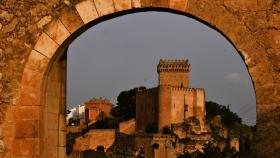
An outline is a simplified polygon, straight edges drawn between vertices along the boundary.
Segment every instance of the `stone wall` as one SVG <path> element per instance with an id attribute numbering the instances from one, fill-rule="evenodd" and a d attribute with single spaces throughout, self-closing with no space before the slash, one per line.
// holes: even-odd
<path id="1" fill-rule="evenodd" d="M 194 117 L 198 118 L 202 125 L 203 123 L 204 125 L 204 120 L 206 115 L 205 106 L 205 96 L 204 89 L 188 88 L 178 88 L 170 87 L 171 89 L 171 100 L 172 98 L 171 105 L 172 105 L 171 110 L 171 122 L 174 123 L 179 123 L 183 122 L 187 118 Z"/>
<path id="2" fill-rule="evenodd" d="M 188 87 L 189 85 L 189 79 L 190 65 L 188 62 L 188 60 L 163 60 L 161 59 L 157 67 L 159 83 L 159 85 L 163 85 L 176 86 Z"/>
<path id="3" fill-rule="evenodd" d="M 269 157 L 273 158 L 280 154 L 279 118 L 280 114 L 280 56 L 279 52 L 280 46 L 280 2 L 276 0 L 171 0 L 68 0 L 31 1 L 2 0 L 0 6 L 0 106 L 0 128 L 2 132 L 0 137 L 1 147 L 0 153 L 1 157 L 38 157 L 47 148 L 38 146 L 42 140 L 38 134 L 42 127 L 40 124 L 46 124 L 40 116 L 41 107 L 45 91 L 41 91 L 43 86 L 43 81 L 48 76 L 49 68 L 58 54 L 70 44 L 81 33 L 92 26 L 104 20 L 129 13 L 152 10 L 171 12 L 188 16 L 196 19 L 217 30 L 229 40 L 237 50 L 247 67 L 254 85 L 257 101 L 257 130 L 256 141 L 258 157 L 263 158 Z"/>
<path id="4" fill-rule="evenodd" d="M 175 137 L 169 136 L 171 135 L 153 134 L 148 134 L 150 135 L 143 134 L 145 135 L 136 135 L 135 138 L 135 146 L 138 147 L 142 147 L 144 151 L 144 157 L 147 158 L 176 158 L 176 154 L 174 149 L 171 143 L 175 141 Z"/>
<path id="5" fill-rule="evenodd" d="M 159 102 L 159 111 L 158 126 L 158 130 L 161 131 L 163 127 L 170 126 L 171 124 L 171 117 L 167 117 L 170 116 L 171 116 L 171 90 L 169 86 L 160 85 L 159 88 L 159 98 L 158 96 Z"/>
<path id="6" fill-rule="evenodd" d="M 157 124 L 158 120 L 158 114 L 159 116 L 158 109 L 158 90 L 157 88 L 154 88 L 150 89 L 144 90 L 136 93 L 136 129 L 137 131 L 142 130 L 140 131 L 145 131 L 147 127 L 152 125 L 153 124 Z"/>
<path id="7" fill-rule="evenodd" d="M 111 113 L 112 107 L 113 109 L 113 105 L 109 100 L 105 98 L 106 99 L 98 98 L 92 98 L 84 103 L 85 107 L 85 110 L 88 110 L 88 116 L 85 116 L 86 120 L 88 119 L 91 123 L 92 122 L 96 121 L 100 119 L 112 117 Z M 87 113 L 84 114 L 87 115 Z"/>
<path id="8" fill-rule="evenodd" d="M 169 73 L 171 72 L 161 72 L 159 75 L 159 84 L 162 85 L 180 86 L 183 85 L 181 86 L 187 87 L 189 84 L 189 74 L 187 73 L 175 72 Z"/>
<path id="9" fill-rule="evenodd" d="M 95 149 L 99 146 L 103 146 L 105 150 L 105 151 L 111 147 L 114 144 L 115 140 L 116 130 L 114 129 L 94 129 L 96 130 L 91 130 L 86 134 L 82 136 L 76 138 L 73 147 L 73 151 L 75 152 L 89 150 L 97 150 Z"/>
<path id="10" fill-rule="evenodd" d="M 119 132 L 125 134 L 130 135 L 135 133 L 136 127 L 136 122 L 134 118 L 132 119 L 124 122 L 120 122 L 119 125 Z"/>

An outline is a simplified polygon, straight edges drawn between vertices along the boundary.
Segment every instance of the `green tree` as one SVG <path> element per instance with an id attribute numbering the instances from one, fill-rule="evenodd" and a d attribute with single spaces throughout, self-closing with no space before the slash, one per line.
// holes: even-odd
<path id="1" fill-rule="evenodd" d="M 123 91 L 118 95 L 117 100 L 117 106 L 113 108 L 112 113 L 113 116 L 121 118 L 120 119 L 120 121 L 125 121 L 130 119 L 135 118 L 136 114 L 136 92 L 139 90 L 144 90 L 147 88 L 143 87 L 137 87 L 139 88 L 134 88 L 127 91 Z"/>
<path id="2" fill-rule="evenodd" d="M 208 121 L 213 119 L 216 115 L 221 115 L 223 124 L 229 127 L 234 124 L 237 123 L 242 123 L 242 119 L 235 113 L 231 111 L 230 110 L 228 106 L 226 106 L 220 105 L 216 103 L 211 101 L 207 101 L 206 104 L 206 118 Z"/>

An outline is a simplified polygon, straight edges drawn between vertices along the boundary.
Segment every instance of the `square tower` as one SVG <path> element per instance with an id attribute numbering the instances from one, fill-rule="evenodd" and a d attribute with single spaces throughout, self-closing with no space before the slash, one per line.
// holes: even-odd
<path id="1" fill-rule="evenodd" d="M 188 62 L 188 60 L 160 60 L 160 61 L 157 67 L 157 70 L 159 77 L 158 76 L 159 81 L 159 85 L 166 85 L 176 87 L 188 87 L 189 83 L 189 74 L 191 66 L 190 65 Z"/>

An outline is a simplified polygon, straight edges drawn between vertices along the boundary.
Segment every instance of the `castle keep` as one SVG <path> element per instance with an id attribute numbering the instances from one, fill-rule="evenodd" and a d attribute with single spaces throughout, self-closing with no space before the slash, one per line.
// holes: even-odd
<path id="1" fill-rule="evenodd" d="M 159 85 L 154 88 L 143 90 L 137 92 L 136 101 L 136 131 L 144 131 L 148 128 L 152 126 L 157 126 L 158 131 L 162 131 L 164 127 L 171 127 L 172 124 L 176 124 L 184 122 L 188 118 L 194 117 L 199 120 L 201 126 L 201 130 L 204 130 L 206 110 L 205 112 L 205 93 L 204 89 L 200 88 L 189 88 L 189 74 L 191 69 L 191 65 L 189 64 L 188 60 L 160 60 L 157 67 L 158 77 L 158 81 Z"/>

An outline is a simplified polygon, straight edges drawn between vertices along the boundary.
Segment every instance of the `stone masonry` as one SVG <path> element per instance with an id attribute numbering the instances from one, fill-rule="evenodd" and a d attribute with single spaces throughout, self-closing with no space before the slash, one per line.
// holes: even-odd
<path id="1" fill-rule="evenodd" d="M 7 158 L 15 158 L 22 157 L 29 158 L 64 157 L 63 136 L 63 121 L 65 124 L 65 116 L 62 112 L 66 96 L 62 93 L 65 89 L 65 78 L 59 76 L 66 68 L 59 63 L 68 46 L 76 37 L 89 28 L 102 21 L 126 14 L 144 11 L 161 11 L 184 15 L 195 19 L 218 31 L 232 43 L 245 63 L 253 82 L 257 101 L 257 133 L 256 138 L 257 152 L 258 158 L 277 158 L 280 153 L 280 119 L 280 33 L 280 0 L 274 0 L 47 0 L 32 1 L 22 0 L 2 0 L 0 4 L 0 120 L 0 157 Z M 48 127 L 49 121 L 56 122 L 55 126 Z M 48 149 L 47 142 L 55 144 Z M 54 92 L 61 95 L 54 96 Z M 57 107 L 53 110 L 52 106 Z M 52 76 L 49 74 L 57 74 Z"/>

